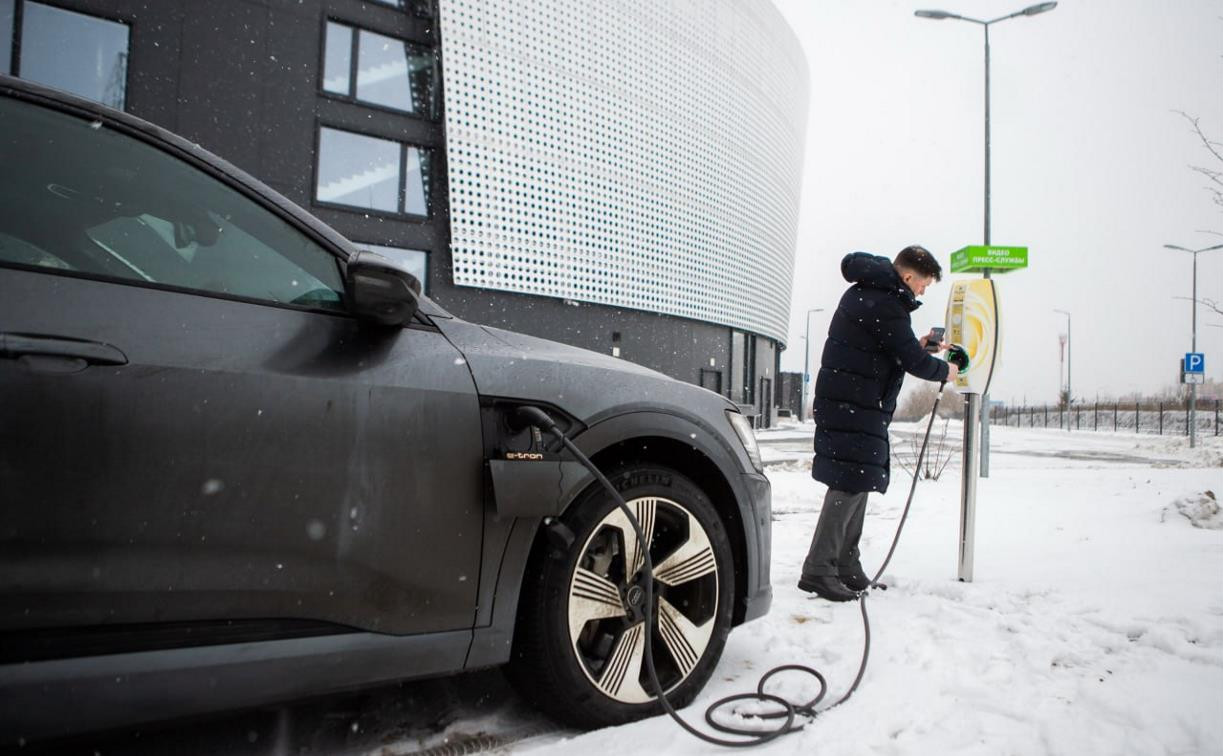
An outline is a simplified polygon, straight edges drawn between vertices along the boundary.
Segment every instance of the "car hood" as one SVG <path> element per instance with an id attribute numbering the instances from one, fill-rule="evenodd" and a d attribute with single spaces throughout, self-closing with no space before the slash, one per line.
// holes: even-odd
<path id="1" fill-rule="evenodd" d="M 480 395 L 543 402 L 564 410 L 588 426 L 614 414 L 633 411 L 659 411 L 707 419 L 719 417 L 725 409 L 735 409 L 735 405 L 720 395 L 700 387 L 673 379 L 661 373 L 624 360 L 552 341 L 500 329 L 470 323 L 456 319 L 434 321 L 445 336 L 464 354 Z"/>

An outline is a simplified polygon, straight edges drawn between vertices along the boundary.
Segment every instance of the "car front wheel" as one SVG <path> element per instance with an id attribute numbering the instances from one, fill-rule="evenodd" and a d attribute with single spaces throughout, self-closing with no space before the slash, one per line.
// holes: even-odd
<path id="1" fill-rule="evenodd" d="M 568 548 L 558 547 L 557 540 L 542 539 L 529 565 L 520 606 L 509 676 L 516 688 L 554 719 L 589 729 L 621 723 L 660 711 L 645 667 L 644 557 L 629 521 L 603 488 L 593 483 L 552 527 L 574 537 Z M 727 530 L 707 496 L 689 479 L 668 468 L 647 464 L 623 466 L 608 476 L 638 520 L 653 563 L 654 612 L 650 629 L 654 664 L 661 684 L 674 706 L 689 704 L 707 681 L 722 652 L 731 622 L 734 572 Z"/>

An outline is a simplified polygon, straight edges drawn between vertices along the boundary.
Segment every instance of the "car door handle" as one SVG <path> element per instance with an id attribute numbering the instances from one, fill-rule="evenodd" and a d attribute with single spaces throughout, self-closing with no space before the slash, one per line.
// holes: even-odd
<path id="1" fill-rule="evenodd" d="M 81 360 L 90 365 L 124 365 L 128 363 L 126 355 L 114 346 L 98 342 L 59 337 L 36 336 L 23 334 L 0 333 L 0 357 L 8 359 L 20 359 L 24 357 L 45 357 Z"/>

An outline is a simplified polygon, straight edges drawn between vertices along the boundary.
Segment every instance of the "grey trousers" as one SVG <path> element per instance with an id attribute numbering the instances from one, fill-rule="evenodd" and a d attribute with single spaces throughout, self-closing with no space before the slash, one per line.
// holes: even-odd
<path id="1" fill-rule="evenodd" d="M 858 545 L 862 532 L 868 492 L 852 493 L 828 489 L 816 529 L 802 571 L 803 575 L 818 576 L 848 575 L 862 572 Z"/>

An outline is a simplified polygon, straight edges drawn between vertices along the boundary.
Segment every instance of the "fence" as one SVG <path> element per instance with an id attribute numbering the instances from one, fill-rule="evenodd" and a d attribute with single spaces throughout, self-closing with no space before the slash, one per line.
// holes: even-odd
<path id="1" fill-rule="evenodd" d="M 1189 435 L 1189 408 L 1181 403 L 1162 403 L 1132 404 L 1112 403 L 1078 404 L 1065 408 L 1057 406 L 1012 407 L 994 406 L 990 414 L 990 424 L 1017 427 L 1061 428 L 1072 431 L 1124 431 L 1165 435 Z M 1196 414 L 1197 436 L 1220 435 L 1220 399 L 1212 402 L 1199 402 Z"/>

